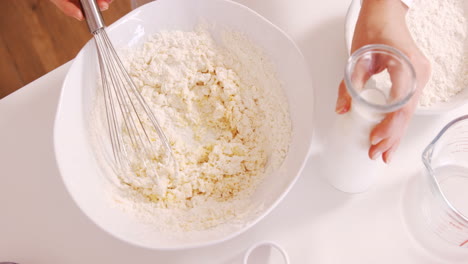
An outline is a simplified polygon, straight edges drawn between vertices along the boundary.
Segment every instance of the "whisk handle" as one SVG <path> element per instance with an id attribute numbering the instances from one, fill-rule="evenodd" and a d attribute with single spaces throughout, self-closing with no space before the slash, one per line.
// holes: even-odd
<path id="1" fill-rule="evenodd" d="M 105 27 L 105 24 L 98 6 L 96 0 L 80 0 L 83 12 L 87 22 L 90 32 L 93 33 L 99 29 Z"/>

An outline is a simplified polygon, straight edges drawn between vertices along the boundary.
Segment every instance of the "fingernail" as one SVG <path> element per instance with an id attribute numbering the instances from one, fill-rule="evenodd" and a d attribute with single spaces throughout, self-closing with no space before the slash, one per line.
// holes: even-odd
<path id="1" fill-rule="evenodd" d="M 77 11 L 74 15 L 73 17 L 80 21 L 84 20 L 83 19 L 83 15 L 81 11 Z"/>
<path id="2" fill-rule="evenodd" d="M 393 156 L 393 152 L 391 152 L 387 154 L 386 161 L 385 163 L 390 164 L 392 160 Z"/>
<path id="3" fill-rule="evenodd" d="M 379 151 L 377 152 L 375 152 L 373 156 L 371 158 L 372 160 L 376 160 L 381 154 L 381 152 Z"/>
<path id="4" fill-rule="evenodd" d="M 346 103 L 344 99 L 339 99 L 337 103 L 337 105 L 335 111 L 336 113 L 341 114 L 346 113 L 348 110 L 348 106 L 347 108 Z"/>
<path id="5" fill-rule="evenodd" d="M 374 145 L 376 145 L 382 141 L 382 138 L 377 137 L 373 137 L 371 140 L 371 144 Z"/>
<path id="6" fill-rule="evenodd" d="M 392 160 L 392 155 L 388 155 L 385 162 L 386 164 L 390 164 Z"/>
<path id="7" fill-rule="evenodd" d="M 109 4 L 105 2 L 102 2 L 101 6 L 100 4 L 100 10 L 103 11 L 107 10 L 109 8 Z"/>

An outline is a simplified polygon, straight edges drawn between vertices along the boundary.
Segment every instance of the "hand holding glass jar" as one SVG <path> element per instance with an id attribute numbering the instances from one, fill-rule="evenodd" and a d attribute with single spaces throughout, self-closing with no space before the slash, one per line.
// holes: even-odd
<path id="1" fill-rule="evenodd" d="M 404 135 L 417 106 L 420 95 L 430 76 L 430 63 L 416 45 L 411 36 L 406 24 L 405 18 L 408 8 L 401 0 L 378 1 L 372 0 L 363 0 L 361 9 L 354 35 L 351 52 L 353 52 L 363 46 L 371 44 L 384 44 L 396 48 L 408 57 L 415 70 L 416 76 L 416 90 L 414 95 L 408 103 L 396 111 L 388 112 L 382 121 L 375 125 L 368 136 L 369 142 L 371 143 L 368 151 L 369 158 L 376 159 L 382 155 L 382 159 L 387 163 L 391 160 L 393 154 L 396 150 L 401 140 Z M 340 84 L 336 108 L 337 114 L 344 114 L 350 110 L 353 100 L 347 89 L 344 81 Z M 363 78 L 369 78 L 371 75 L 376 74 L 385 69 L 385 61 L 380 59 L 375 61 L 363 76 Z"/>

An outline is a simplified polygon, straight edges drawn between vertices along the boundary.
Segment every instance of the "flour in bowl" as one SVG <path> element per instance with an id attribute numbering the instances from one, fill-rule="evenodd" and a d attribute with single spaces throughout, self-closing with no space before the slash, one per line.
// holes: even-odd
<path id="1" fill-rule="evenodd" d="M 407 17 L 408 28 L 419 47 L 431 62 L 432 68 L 432 75 L 422 94 L 419 103 L 420 106 L 429 106 L 439 102 L 447 101 L 462 90 L 468 87 L 468 37 L 467 39 L 468 27 L 464 7 L 466 0 L 415 0 L 412 7 L 409 11 Z"/>
<path id="2" fill-rule="evenodd" d="M 143 45 L 127 52 L 123 59 L 125 65 L 139 90 L 157 118 L 172 147 L 179 169 L 179 177 L 163 177 L 158 187 L 144 172 L 120 173 L 111 198 L 125 210 L 147 223 L 162 230 L 180 231 L 201 230 L 212 228 L 227 222 L 242 224 L 248 214 L 255 213 L 259 205 L 251 201 L 250 197 L 267 173 L 279 168 L 286 156 L 291 138 L 291 124 L 287 103 L 280 84 L 269 61 L 261 50 L 253 44 L 241 33 L 225 31 L 219 45 L 206 30 L 198 29 L 194 31 L 163 31 L 147 39 Z"/>

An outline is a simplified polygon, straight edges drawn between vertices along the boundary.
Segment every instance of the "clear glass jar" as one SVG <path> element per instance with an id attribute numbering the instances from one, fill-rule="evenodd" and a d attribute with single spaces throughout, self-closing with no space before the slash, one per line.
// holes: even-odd
<path id="1" fill-rule="evenodd" d="M 385 114 L 393 112 L 401 108 L 410 100 L 416 89 L 416 81 L 415 70 L 407 57 L 397 49 L 384 45 L 367 45 L 354 52 L 349 59 L 345 71 L 345 82 L 348 92 L 352 98 L 352 106 L 348 113 L 337 116 L 332 129 L 329 134 L 322 153 L 321 174 L 336 188 L 347 193 L 357 193 L 365 191 L 375 182 L 383 163 L 379 161 L 371 160 L 368 155 L 368 151 L 371 146 L 369 136 L 372 129 L 384 118 Z"/>

